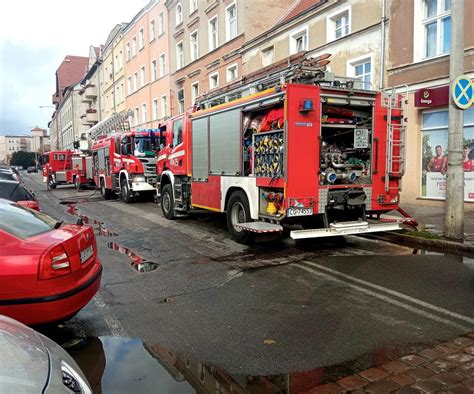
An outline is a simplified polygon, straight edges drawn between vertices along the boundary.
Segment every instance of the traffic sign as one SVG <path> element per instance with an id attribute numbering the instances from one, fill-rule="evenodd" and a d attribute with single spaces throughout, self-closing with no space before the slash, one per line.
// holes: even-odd
<path id="1" fill-rule="evenodd" d="M 451 92 L 453 101 L 455 105 L 461 109 L 467 109 L 473 104 L 474 100 L 474 83 L 469 77 L 465 75 L 461 75 L 452 82 L 451 88 Z"/>

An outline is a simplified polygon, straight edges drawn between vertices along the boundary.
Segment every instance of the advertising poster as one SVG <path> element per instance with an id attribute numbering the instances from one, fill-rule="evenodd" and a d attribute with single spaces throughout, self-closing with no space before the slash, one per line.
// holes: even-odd
<path id="1" fill-rule="evenodd" d="M 446 176 L 448 157 L 447 158 L 448 133 L 446 129 L 441 130 L 422 131 L 422 184 L 421 197 L 437 199 L 445 199 L 446 187 Z M 474 202 L 474 127 L 464 127 L 463 159 L 464 179 L 464 187 L 465 201 Z"/>

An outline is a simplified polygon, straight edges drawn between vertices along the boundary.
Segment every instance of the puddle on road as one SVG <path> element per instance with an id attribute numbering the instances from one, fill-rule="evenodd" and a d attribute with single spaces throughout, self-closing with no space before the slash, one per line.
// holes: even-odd
<path id="1" fill-rule="evenodd" d="M 114 241 L 106 243 L 108 247 L 113 250 L 126 255 L 129 257 L 131 266 L 137 271 L 141 273 L 149 272 L 157 269 L 159 265 L 158 263 L 148 260 L 139 255 L 130 249 L 121 245 Z"/>
<path id="2" fill-rule="evenodd" d="M 257 376 L 230 374 L 218 366 L 206 365 L 158 345 L 145 344 L 140 339 L 103 336 L 98 338 L 87 338 L 74 342 L 66 348 L 84 372 L 95 393 L 176 393 L 276 393 L 293 394 L 307 392 L 318 386 L 355 373 L 375 365 L 379 365 L 397 358 L 404 354 L 402 350 L 390 349 L 381 350 L 372 355 L 339 365 L 307 371 L 268 376 Z"/>
<path id="3" fill-rule="evenodd" d="M 68 203 L 67 206 L 66 212 L 72 216 L 76 216 L 82 219 L 83 223 L 91 225 L 94 229 L 96 235 L 99 236 L 108 237 L 117 236 L 118 234 L 107 229 L 103 222 L 96 219 L 90 218 L 86 215 L 79 213 L 77 207 L 76 203 Z"/>

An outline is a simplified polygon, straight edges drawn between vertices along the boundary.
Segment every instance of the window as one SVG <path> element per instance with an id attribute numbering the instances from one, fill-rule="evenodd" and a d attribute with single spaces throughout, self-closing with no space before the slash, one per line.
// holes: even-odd
<path id="1" fill-rule="evenodd" d="M 199 82 L 196 82 L 191 85 L 191 95 L 192 105 L 194 105 L 199 94 Z"/>
<path id="2" fill-rule="evenodd" d="M 209 85 L 210 89 L 213 89 L 218 87 L 219 85 L 219 76 L 218 72 L 214 73 L 209 76 Z"/>
<path id="3" fill-rule="evenodd" d="M 137 44 L 136 37 L 133 37 L 132 40 L 132 56 L 133 58 L 136 54 L 137 50 Z"/>
<path id="4" fill-rule="evenodd" d="M 237 21 L 236 4 L 234 3 L 232 4 L 226 8 L 226 38 L 228 42 L 230 40 L 237 36 Z"/>
<path id="5" fill-rule="evenodd" d="M 161 111 L 162 117 L 163 117 L 167 116 L 168 112 L 167 97 L 168 96 L 164 95 L 162 96 L 161 97 Z"/>
<path id="6" fill-rule="evenodd" d="M 178 103 L 178 109 L 179 113 L 183 113 L 184 111 L 184 89 L 179 89 L 177 93 Z"/>
<path id="7" fill-rule="evenodd" d="M 425 48 L 424 49 L 424 57 L 427 58 L 444 54 L 449 53 L 450 49 L 451 27 L 451 19 L 450 14 L 451 4 L 451 0 L 423 0 L 423 18 L 422 22 L 424 33 Z"/>
<path id="8" fill-rule="evenodd" d="M 195 31 L 194 32 L 190 34 L 190 53 L 191 61 L 192 61 L 196 60 L 199 56 L 198 51 L 198 33 L 199 32 Z"/>
<path id="9" fill-rule="evenodd" d="M 151 20 L 150 23 L 150 30 L 149 28 L 150 34 L 150 42 L 151 42 L 155 40 L 155 20 Z"/>
<path id="10" fill-rule="evenodd" d="M 162 11 L 158 16 L 158 34 L 160 35 L 164 34 L 164 15 Z"/>
<path id="11" fill-rule="evenodd" d="M 190 10 L 190 14 L 191 14 L 195 11 L 197 10 L 197 0 L 189 0 Z"/>
<path id="12" fill-rule="evenodd" d="M 116 86 L 116 101 L 119 102 L 120 102 L 120 87 L 118 86 Z"/>
<path id="13" fill-rule="evenodd" d="M 42 213 L 31 210 L 18 206 L 11 206 L 1 211 L 2 219 L 0 223 L 0 229 L 18 238 L 25 239 L 53 230 L 56 221 L 51 219 L 50 217 Z"/>
<path id="14" fill-rule="evenodd" d="M 136 127 L 139 123 L 139 109 L 137 106 L 135 109 L 135 125 Z"/>
<path id="15" fill-rule="evenodd" d="M 218 23 L 217 16 L 213 17 L 210 21 L 209 19 L 208 25 L 209 39 L 209 51 L 211 51 L 217 48 L 218 46 Z"/>
<path id="16" fill-rule="evenodd" d="M 139 32 L 139 50 L 143 49 L 144 45 L 144 30 L 142 27 Z"/>
<path id="17" fill-rule="evenodd" d="M 238 76 L 238 69 L 237 64 L 230 65 L 232 66 L 227 67 L 226 74 L 226 80 L 227 82 L 231 82 L 237 80 Z"/>
<path id="18" fill-rule="evenodd" d="M 166 72 L 165 63 L 165 55 L 164 53 L 160 55 L 159 60 L 160 73 L 160 77 L 162 77 L 164 76 Z"/>
<path id="19" fill-rule="evenodd" d="M 130 43 L 127 42 L 126 47 L 126 52 L 127 60 L 128 62 L 131 58 L 131 52 Z"/>
<path id="20" fill-rule="evenodd" d="M 359 79 L 363 83 L 358 84 L 357 89 L 364 89 L 368 90 L 372 89 L 373 79 L 373 54 L 370 54 L 348 61 L 347 66 L 347 76 L 352 77 Z"/>
<path id="21" fill-rule="evenodd" d="M 138 89 L 138 73 L 136 73 L 138 72 L 134 73 L 133 80 L 133 87 L 135 93 Z"/>
<path id="22" fill-rule="evenodd" d="M 297 30 L 290 34 L 290 54 L 294 54 L 299 52 L 302 51 L 307 51 L 308 49 L 308 29 L 309 28 L 305 27 L 304 28 Z"/>
<path id="23" fill-rule="evenodd" d="M 145 84 L 145 66 L 142 66 L 140 71 L 141 81 L 141 86 L 142 88 Z"/>
<path id="24" fill-rule="evenodd" d="M 127 80 L 127 94 L 130 95 L 132 91 L 131 88 L 132 90 L 132 81 L 131 77 L 128 77 Z"/>
<path id="25" fill-rule="evenodd" d="M 121 97 L 121 102 L 123 103 L 125 99 L 124 90 L 124 83 L 121 83 L 120 87 Z"/>
<path id="26" fill-rule="evenodd" d="M 332 41 L 343 37 L 351 33 L 351 29 L 350 25 L 351 21 L 351 10 L 350 6 L 339 9 L 327 16 L 327 41 Z"/>
<path id="27" fill-rule="evenodd" d="M 274 61 L 274 46 L 271 46 L 262 50 L 262 63 L 263 67 L 267 66 L 273 63 Z"/>
<path id="28" fill-rule="evenodd" d="M 158 99 L 153 99 L 152 106 L 152 120 L 154 120 L 158 119 Z"/>
<path id="29" fill-rule="evenodd" d="M 122 69 L 123 65 L 123 53 L 124 52 L 120 51 L 119 56 L 119 69 Z"/>
<path id="30" fill-rule="evenodd" d="M 183 67 L 184 65 L 184 56 L 183 45 L 182 41 L 176 45 L 176 50 L 177 66 L 177 70 Z"/>
<path id="31" fill-rule="evenodd" d="M 178 3 L 176 7 L 175 24 L 177 26 L 181 24 L 183 20 L 182 11 L 182 7 L 180 3 Z"/>
<path id="32" fill-rule="evenodd" d="M 142 123 L 146 123 L 147 121 L 147 107 L 145 102 L 143 105 L 142 103 L 142 120 L 141 118 Z"/>
<path id="33" fill-rule="evenodd" d="M 155 81 L 157 78 L 157 64 L 156 60 L 154 60 L 151 62 L 152 76 L 152 81 Z"/>
<path id="34" fill-rule="evenodd" d="M 181 119 L 174 120 L 173 127 L 173 146 L 175 147 L 181 143 L 182 143 L 183 122 L 183 121 L 182 117 Z"/>

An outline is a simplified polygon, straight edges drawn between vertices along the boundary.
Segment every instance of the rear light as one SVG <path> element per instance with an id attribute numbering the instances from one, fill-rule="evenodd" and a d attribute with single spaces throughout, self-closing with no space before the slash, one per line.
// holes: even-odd
<path id="1" fill-rule="evenodd" d="M 46 251 L 42 256 L 40 261 L 39 272 L 39 279 L 50 279 L 62 276 L 71 273 L 71 269 L 69 260 L 67 255 L 62 245 L 58 245 Z"/>

